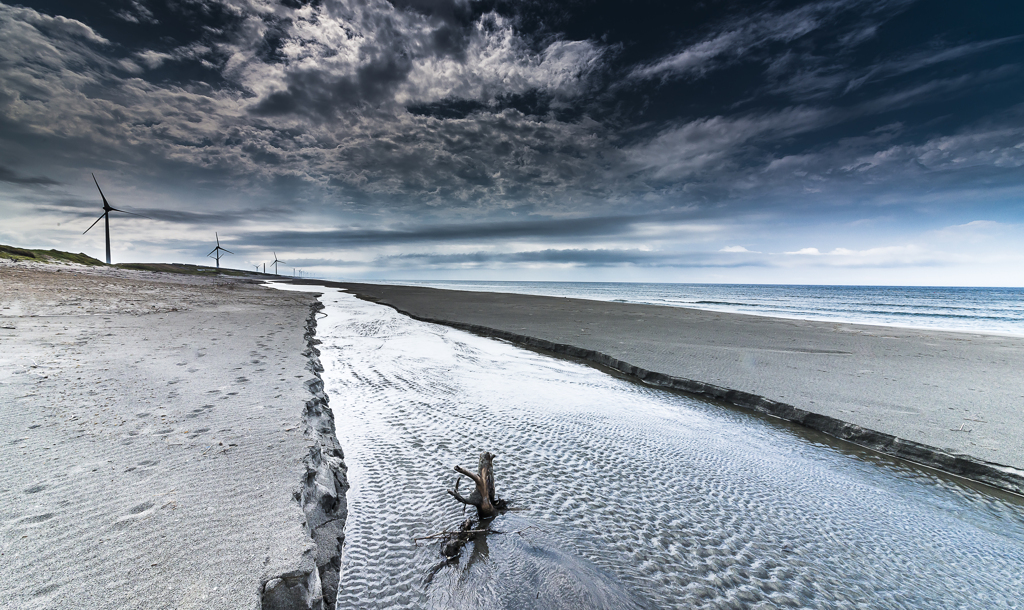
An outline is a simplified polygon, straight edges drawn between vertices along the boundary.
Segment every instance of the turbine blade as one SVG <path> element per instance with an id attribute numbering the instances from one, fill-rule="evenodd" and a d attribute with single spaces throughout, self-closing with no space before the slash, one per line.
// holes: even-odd
<path id="1" fill-rule="evenodd" d="M 211 251 L 208 255 L 208 256 L 212 256 L 217 250 L 217 248 L 215 248 L 215 249 Z"/>
<path id="2" fill-rule="evenodd" d="M 151 219 L 150 217 L 140 214 L 126 211 L 110 207 L 110 211 L 115 211 L 132 215 L 135 215 L 144 218 Z"/>
<path id="3" fill-rule="evenodd" d="M 105 214 L 101 214 L 99 218 L 90 225 L 90 227 L 83 232 L 83 235 L 87 233 L 92 228 L 101 220 L 106 216 L 106 212 L 103 213 Z"/>
<path id="4" fill-rule="evenodd" d="M 98 184 L 98 182 L 95 177 L 94 173 L 93 172 L 92 176 L 99 192 L 101 194 L 101 198 L 103 202 L 105 207 L 109 207 L 109 204 L 108 204 L 102 191 Z"/>
<path id="5" fill-rule="evenodd" d="M 218 248 L 219 246 L 219 235 L 216 231 L 215 233 L 216 241 Z"/>
<path id="6" fill-rule="evenodd" d="M 234 254 L 234 253 L 226 249 L 222 248 L 219 248 L 225 252 L 229 253 Z"/>

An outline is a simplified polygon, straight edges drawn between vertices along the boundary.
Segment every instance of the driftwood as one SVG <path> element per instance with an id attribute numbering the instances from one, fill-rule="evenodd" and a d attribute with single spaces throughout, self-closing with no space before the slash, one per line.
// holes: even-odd
<path id="1" fill-rule="evenodd" d="M 474 530 L 472 520 L 467 518 L 460 526 L 459 532 L 445 540 L 441 551 L 444 556 L 451 558 L 457 556 L 461 551 L 462 547 L 472 539 L 475 534 L 483 532 L 487 530 Z"/>
<path id="2" fill-rule="evenodd" d="M 508 508 L 508 502 L 496 496 L 494 486 L 493 460 L 495 456 L 487 451 L 480 454 L 477 472 L 473 473 L 460 466 L 454 466 L 455 471 L 471 479 L 476 487 L 467 497 L 462 495 L 459 489 L 462 477 L 457 478 L 453 488 L 446 491 L 464 505 L 476 507 L 479 521 L 475 524 L 472 518 L 465 519 L 456 530 L 446 530 L 423 537 L 414 538 L 414 542 L 433 540 L 439 540 L 441 544 L 441 552 L 447 559 L 432 570 L 428 580 L 432 579 L 434 574 L 444 566 L 457 561 L 463 547 L 470 541 L 485 543 L 487 534 L 498 533 L 489 529 L 490 522 L 504 510 Z"/>
<path id="3" fill-rule="evenodd" d="M 476 506 L 479 519 L 490 519 L 498 515 L 500 511 L 507 508 L 507 501 L 497 498 L 494 490 L 493 461 L 494 455 L 488 452 L 484 452 L 480 454 L 477 473 L 473 473 L 458 465 L 454 467 L 455 471 L 470 478 L 475 483 L 475 488 L 468 498 L 461 495 L 459 488 L 461 477 L 456 480 L 454 489 L 449 489 L 448 493 L 461 503 L 468 505 Z"/>

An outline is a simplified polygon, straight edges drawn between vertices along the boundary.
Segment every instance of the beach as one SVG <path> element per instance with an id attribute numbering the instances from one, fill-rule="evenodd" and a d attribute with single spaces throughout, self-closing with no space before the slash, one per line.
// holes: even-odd
<path id="1" fill-rule="evenodd" d="M 1024 337 L 773 318 L 680 308 L 525 295 L 443 290 L 420 287 L 328 282 L 421 320 L 441 323 L 606 366 L 655 385 L 678 389 L 793 421 L 862 446 L 1018 493 L 1024 493 L 1024 435 L 1020 434 L 1020 415 L 1024 399 Z"/>
<path id="2" fill-rule="evenodd" d="M 321 608 L 325 590 L 331 600 L 338 579 L 330 564 L 339 551 L 344 507 L 344 472 L 319 378 L 313 334 L 316 295 L 272 290 L 252 281 L 65 265 L 5 263 L 0 268 L 0 464 L 0 595 L 6 608 Z"/>
<path id="3" fill-rule="evenodd" d="M 0 463 L 0 594 L 10 608 L 332 608 L 339 583 L 349 498 L 346 468 L 322 376 L 321 349 L 328 349 L 337 371 L 363 363 L 334 398 L 355 434 L 358 415 L 381 436 L 349 439 L 362 461 L 358 472 L 388 479 L 387 455 L 409 454 L 400 463 L 415 466 L 401 488 L 421 494 L 418 504 L 385 517 L 402 549 L 412 544 L 409 532 L 428 533 L 453 516 L 442 491 L 452 464 L 467 459 L 480 441 L 501 444 L 500 469 L 512 490 L 537 489 L 517 518 L 549 520 L 610 509 L 607 501 L 544 506 L 549 475 L 541 466 L 548 459 L 565 459 L 564 485 L 595 467 L 612 479 L 626 467 L 618 460 L 656 424 L 667 449 L 686 445 L 686 463 L 672 464 L 675 491 L 687 487 L 724 521 L 735 502 L 749 503 L 743 482 L 752 468 L 762 472 L 757 494 L 778 494 L 778 476 L 814 506 L 820 490 L 835 493 L 832 469 L 819 469 L 818 460 L 835 461 L 841 475 L 867 490 L 899 468 L 861 463 L 856 453 L 823 449 L 765 425 L 716 414 L 721 406 L 666 402 L 635 423 L 621 419 L 634 436 L 593 436 L 594 450 L 544 453 L 553 433 L 569 439 L 594 422 L 588 412 L 609 391 L 639 402 L 662 399 L 594 378 L 574 390 L 578 370 L 558 366 L 530 392 L 565 396 L 560 417 L 545 424 L 544 408 L 514 432 L 486 427 L 428 451 L 414 426 L 443 439 L 481 405 L 505 414 L 503 362 L 524 378 L 545 370 L 546 354 L 585 362 L 616 375 L 776 416 L 876 450 L 1019 493 L 1024 451 L 1018 425 L 1024 338 L 779 319 L 645 305 L 382 285 L 297 281 L 307 291 L 275 290 L 252 278 L 205 277 L 67 265 L 4 263 L 0 270 Z M 328 320 L 335 343 L 319 346 L 317 328 L 323 307 L 317 286 L 332 292 L 337 288 L 412 316 L 541 351 L 537 361 L 403 322 L 370 309 L 345 332 L 343 318 Z M 559 537 L 526 539 L 523 551 L 494 542 L 493 552 L 518 554 L 538 544 L 562 560 L 552 567 L 589 578 L 613 598 L 621 583 L 608 579 L 598 532 L 593 553 L 580 560 Z M 819 545 L 814 531 L 783 533 L 766 540 L 754 515 L 749 540 L 721 531 L 739 546 L 724 548 L 724 562 L 750 542 L 785 571 L 793 544 Z M 377 545 L 380 510 L 364 511 L 351 534 L 362 542 L 345 551 L 353 562 L 388 550 Z M 702 573 L 699 561 L 664 592 L 670 597 L 707 577 L 703 595 L 717 589 L 715 572 Z M 940 492 L 932 479 L 912 473 L 898 485 L 916 497 Z M 494 363 L 473 370 L 497 375 L 481 385 L 460 377 L 461 358 L 468 364 L 489 357 Z M 421 405 L 448 400 L 467 413 L 443 419 Z M 782 494 L 757 509 L 804 514 Z M 664 531 L 689 546 L 698 534 L 666 524 Z M 734 439 L 745 428 L 762 450 L 750 452 Z M 999 524 L 1008 508 L 997 502 L 995 517 L 981 510 L 977 518 Z M 423 356 L 445 353 L 426 345 L 448 346 L 449 359 L 426 365 Z M 876 545 L 867 527 L 852 547 Z M 365 505 L 372 490 L 392 487 L 372 484 L 354 497 Z M 952 533 L 948 516 L 920 513 L 936 521 Z M 353 585 L 345 607 L 365 602 Z M 975 492 L 960 490 L 957 502 L 970 506 Z M 628 499 L 634 487 L 615 484 L 617 496 Z M 726 431 L 731 440 L 719 447 L 714 430 Z M 355 580 L 374 592 L 376 585 L 354 571 Z M 663 514 L 670 520 L 687 511 L 677 507 Z M 966 531 L 961 546 L 981 543 Z M 930 506 L 927 500 L 906 505 L 911 511 Z M 534 464 L 519 472 L 507 460 Z M 661 419 L 679 407 L 690 414 Z M 688 425 L 706 430 L 698 442 Z M 787 459 L 801 468 L 785 475 Z M 779 454 L 762 461 L 780 440 Z M 529 567 L 542 575 L 552 566 Z M 898 493 L 886 502 L 901 507 Z"/>

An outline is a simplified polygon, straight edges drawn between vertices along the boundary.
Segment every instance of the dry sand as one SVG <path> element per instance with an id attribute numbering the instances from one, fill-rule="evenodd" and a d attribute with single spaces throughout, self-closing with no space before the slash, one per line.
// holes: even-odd
<path id="1" fill-rule="evenodd" d="M 54 608 L 260 608 L 320 606 L 324 555 L 338 550 L 315 545 L 313 537 L 323 538 L 324 506 L 343 517 L 344 502 L 322 502 L 325 495 L 341 496 L 344 475 L 339 450 L 318 433 L 332 427 L 315 370 L 318 362 L 304 331 L 316 299 L 311 294 L 279 291 L 236 279 L 216 279 L 103 268 L 0 261 L 0 599 L 5 609 Z"/>
<path id="2" fill-rule="evenodd" d="M 603 364 L 653 383 L 697 393 L 794 421 L 860 445 L 1024 494 L 1024 337 L 1014 337 L 782 319 L 668 307 L 533 296 L 348 283 L 326 283 L 391 306 L 418 319 L 442 323 Z"/>

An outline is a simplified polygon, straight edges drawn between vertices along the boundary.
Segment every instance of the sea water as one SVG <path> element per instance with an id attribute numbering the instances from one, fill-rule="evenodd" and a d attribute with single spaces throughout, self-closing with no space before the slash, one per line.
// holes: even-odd
<path id="1" fill-rule="evenodd" d="M 525 294 L 680 307 L 778 317 L 1005 334 L 1024 335 L 1024 288 L 899 287 L 867 286 L 738 285 L 704 284 L 563 282 L 402 281 L 377 281 L 373 283 L 427 286 L 445 289 Z"/>
<path id="2" fill-rule="evenodd" d="M 326 384 L 351 481 L 338 608 L 945 608 L 1013 608 L 1024 598 L 1024 509 L 1017 499 L 874 454 L 780 421 L 631 382 L 575 362 L 550 357 L 443 326 L 420 322 L 341 292 L 321 288 L 326 306 L 317 329 Z M 494 532 L 469 543 L 455 561 L 445 561 L 438 543 L 414 539 L 456 527 L 469 513 L 445 491 L 456 483 L 455 464 L 473 469 L 481 451 L 493 452 L 498 495 L 511 500 L 513 509 L 489 525 Z"/>

